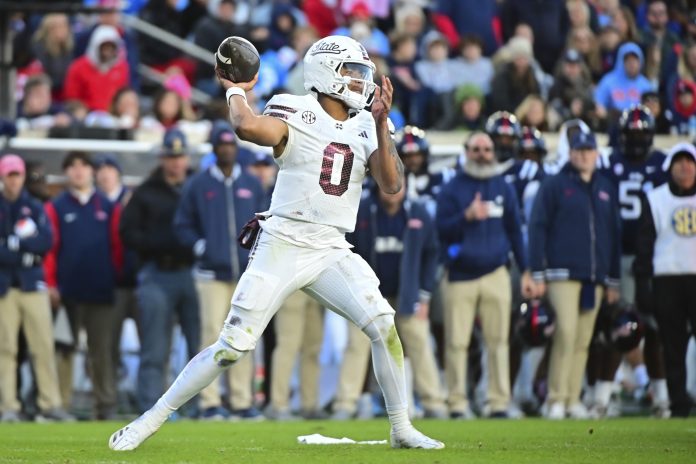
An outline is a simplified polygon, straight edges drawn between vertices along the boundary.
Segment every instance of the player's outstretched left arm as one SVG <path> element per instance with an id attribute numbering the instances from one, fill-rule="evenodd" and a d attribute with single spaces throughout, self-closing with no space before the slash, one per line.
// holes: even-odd
<path id="1" fill-rule="evenodd" d="M 273 147 L 276 156 L 283 152 L 288 136 L 288 127 L 284 122 L 276 118 L 255 114 L 253 110 L 247 103 L 246 98 L 243 93 L 252 90 L 258 79 L 258 72 L 252 81 L 245 83 L 235 83 L 221 77 L 216 69 L 216 74 L 220 83 L 226 91 L 235 87 L 244 91 L 230 96 L 228 101 L 230 121 L 240 139 L 254 143 L 261 146 L 268 146 Z"/>
<path id="2" fill-rule="evenodd" d="M 376 123 L 378 146 L 377 150 L 371 154 L 368 162 L 371 173 L 382 191 L 392 194 L 399 192 L 402 188 L 404 173 L 404 167 L 392 140 L 388 126 L 388 117 L 392 101 L 393 87 L 388 77 L 382 76 L 382 85 L 376 88 L 374 100 L 371 111 Z"/>

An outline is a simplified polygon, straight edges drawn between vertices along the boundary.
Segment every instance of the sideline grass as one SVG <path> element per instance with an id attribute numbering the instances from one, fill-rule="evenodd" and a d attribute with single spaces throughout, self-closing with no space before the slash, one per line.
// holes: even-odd
<path id="1" fill-rule="evenodd" d="M 696 463 L 696 419 L 663 421 L 633 418 L 604 421 L 572 421 L 552 422 L 535 419 L 514 421 L 490 420 L 464 421 L 418 421 L 417 425 L 422 431 L 445 442 L 448 448 L 437 451 L 409 450 L 392 450 L 386 445 L 301 445 L 296 443 L 296 436 L 317 433 L 335 437 L 346 436 L 356 440 L 374 440 L 388 438 L 388 424 L 386 420 L 339 422 L 320 421 L 316 422 L 207 423 L 186 421 L 165 424 L 159 432 L 134 452 L 114 452 L 108 449 L 107 439 L 123 423 L 27 424 L 0 425 L 0 463 L 7 463 L 152 463 L 274 463 L 283 464 L 332 463 L 488 463 L 590 463 L 597 464 L 620 463 Z"/>

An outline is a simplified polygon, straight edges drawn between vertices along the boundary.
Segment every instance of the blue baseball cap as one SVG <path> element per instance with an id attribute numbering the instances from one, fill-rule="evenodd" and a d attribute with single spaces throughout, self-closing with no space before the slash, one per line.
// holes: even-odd
<path id="1" fill-rule="evenodd" d="M 167 157 L 183 156 L 188 154 L 187 138 L 183 132 L 179 129 L 174 127 L 167 130 L 164 136 L 160 156 Z"/>
<path id="2" fill-rule="evenodd" d="M 260 152 L 256 152 L 254 158 L 250 164 L 257 165 L 274 165 L 274 160 L 273 156 L 269 153 Z"/>
<path id="3" fill-rule="evenodd" d="M 110 166 L 114 168 L 121 173 L 122 169 L 120 164 L 115 154 L 111 153 L 103 153 L 96 156 L 95 164 L 95 168 L 98 169 L 104 166 Z"/>
<path id="4" fill-rule="evenodd" d="M 212 146 L 216 146 L 225 143 L 237 144 L 237 138 L 235 133 L 231 126 L 227 125 L 218 125 L 213 127 L 211 131 L 210 138 L 210 142 Z"/>
<path id="5" fill-rule="evenodd" d="M 597 144 L 596 139 L 593 133 L 589 132 L 579 132 L 571 139 L 570 146 L 571 150 L 597 149 Z"/>

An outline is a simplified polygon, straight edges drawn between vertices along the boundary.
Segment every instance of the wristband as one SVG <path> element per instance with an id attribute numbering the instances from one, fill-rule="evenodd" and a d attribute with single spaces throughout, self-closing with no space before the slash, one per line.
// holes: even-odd
<path id="1" fill-rule="evenodd" d="M 238 87 L 230 87 L 226 92 L 226 100 L 229 107 L 230 98 L 234 95 L 238 95 L 244 98 L 245 102 L 247 101 L 245 91 L 242 89 Z"/>

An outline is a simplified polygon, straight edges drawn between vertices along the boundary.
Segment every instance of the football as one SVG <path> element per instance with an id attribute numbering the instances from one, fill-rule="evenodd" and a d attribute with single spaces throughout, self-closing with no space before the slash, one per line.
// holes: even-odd
<path id="1" fill-rule="evenodd" d="M 216 53 L 217 73 L 223 78 L 236 83 L 240 83 L 251 82 L 258 71 L 260 66 L 260 58 L 257 50 L 252 43 L 245 39 L 237 36 L 231 36 L 222 41 Z"/>

